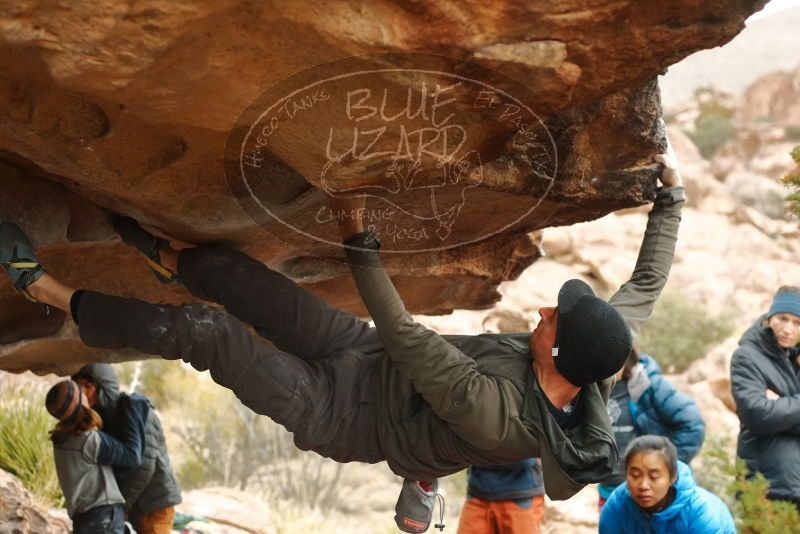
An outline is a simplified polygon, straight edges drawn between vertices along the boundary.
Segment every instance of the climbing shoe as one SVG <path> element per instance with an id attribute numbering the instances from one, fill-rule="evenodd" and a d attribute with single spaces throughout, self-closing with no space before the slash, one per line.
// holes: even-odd
<path id="1" fill-rule="evenodd" d="M 10 277 L 14 288 L 31 301 L 36 302 L 30 295 L 27 289 L 29 285 L 40 278 L 45 272 L 38 260 L 27 237 L 19 226 L 8 221 L 1 221 L 0 226 L 0 264 Z"/>
<path id="2" fill-rule="evenodd" d="M 133 219 L 128 217 L 117 215 L 111 221 L 114 228 L 124 242 L 138 250 L 145 258 L 150 268 L 158 280 L 163 283 L 169 283 L 174 282 L 181 283 L 179 277 L 161 264 L 159 250 L 165 246 L 170 246 L 167 241 L 150 233 L 143 229 L 139 223 Z"/>

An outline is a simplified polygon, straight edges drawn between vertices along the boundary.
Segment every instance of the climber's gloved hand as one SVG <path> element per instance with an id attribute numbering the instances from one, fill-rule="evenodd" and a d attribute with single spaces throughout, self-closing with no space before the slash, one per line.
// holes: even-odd
<path id="1" fill-rule="evenodd" d="M 677 158 L 668 136 L 666 136 L 667 148 L 666 153 L 660 154 L 653 156 L 653 160 L 663 165 L 662 173 L 660 179 L 664 188 L 683 186 L 683 181 L 678 166 Z M 666 129 L 663 119 L 659 119 L 662 125 Z"/>

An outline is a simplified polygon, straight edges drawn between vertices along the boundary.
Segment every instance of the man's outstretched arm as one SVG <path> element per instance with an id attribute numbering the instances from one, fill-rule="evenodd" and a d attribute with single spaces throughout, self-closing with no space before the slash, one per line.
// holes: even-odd
<path id="1" fill-rule="evenodd" d="M 458 435 L 474 446 L 486 450 L 494 448 L 505 438 L 512 405 L 503 381 L 479 373 L 474 361 L 433 331 L 416 322 L 408 313 L 392 282 L 384 270 L 378 256 L 377 244 L 371 234 L 364 232 L 357 217 L 341 219 L 340 227 L 352 273 L 359 292 L 394 365 L 400 373 L 410 381 L 438 416 L 447 422 Z M 363 199 L 331 199 L 333 209 L 353 212 L 363 206 Z"/>
<path id="2" fill-rule="evenodd" d="M 118 403 L 118 413 L 122 420 L 120 439 L 116 439 L 103 431 L 99 432 L 101 444 L 97 460 L 99 464 L 133 468 L 142 465 L 145 442 L 145 425 L 150 409 L 149 403 L 133 403 L 128 395 L 122 395 Z"/>
<path id="3" fill-rule="evenodd" d="M 635 336 L 644 322 L 649 318 L 658 299 L 667 281 L 672 264 L 677 240 L 682 208 L 685 200 L 683 183 L 670 145 L 667 153 L 653 158 L 664 165 L 661 178 L 663 187 L 658 193 L 648 217 L 647 225 L 635 267 L 630 279 L 622 285 L 609 301 L 622 316 Z"/>

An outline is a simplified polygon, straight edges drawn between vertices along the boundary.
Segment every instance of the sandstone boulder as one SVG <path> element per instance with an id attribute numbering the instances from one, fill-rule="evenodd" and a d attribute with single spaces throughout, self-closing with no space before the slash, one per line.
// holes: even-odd
<path id="1" fill-rule="evenodd" d="M 744 20 L 766 3 L 762 0 L 646 5 L 631 0 L 609 5 L 564 1 L 454 4 L 338 1 L 316 4 L 276 1 L 255 5 L 197 0 L 181 4 L 157 1 L 135 6 L 111 3 L 98 10 L 72 3 L 34 10 L 13 3 L 0 8 L 0 179 L 0 214 L 19 222 L 31 234 L 48 269 L 71 285 L 175 304 L 190 298 L 181 288 L 159 286 L 138 256 L 115 240 L 105 218 L 110 211 L 131 215 L 168 235 L 189 243 L 224 242 L 240 248 L 286 273 L 335 304 L 364 313 L 343 268 L 319 258 L 341 257 L 330 220 L 312 241 L 294 239 L 326 202 L 319 171 L 325 153 L 325 134 L 343 117 L 322 105 L 325 93 L 303 94 L 284 112 L 293 119 L 257 155 L 261 194 L 269 196 L 272 217 L 254 217 L 250 200 L 235 199 L 243 183 L 230 175 L 237 144 L 225 142 L 242 134 L 264 96 L 337 70 L 340 61 L 380 73 L 381 83 L 404 91 L 432 72 L 495 86 L 525 88 L 535 120 L 523 125 L 504 115 L 492 115 L 492 105 L 458 108 L 473 157 L 439 166 L 446 187 L 434 203 L 419 189 L 409 192 L 406 205 L 432 208 L 440 234 L 465 245 L 423 254 L 386 254 L 386 260 L 411 311 L 444 313 L 455 308 L 487 308 L 498 300 L 497 285 L 518 276 L 538 256 L 536 244 L 527 236 L 532 230 L 593 219 L 613 210 L 645 203 L 652 197 L 658 170 L 649 158 L 663 147 L 656 74 L 694 51 L 722 45 L 744 28 Z M 49 370 L 93 359 L 123 360 L 137 355 L 81 352 L 70 320 L 57 313 L 44 319 L 1 281 L 0 292 L 0 364 L 2 368 Z M 410 183 L 412 168 L 391 169 L 387 158 L 367 164 L 336 158 L 332 182 L 345 178 L 368 188 Z M 416 228 L 384 231 L 385 250 L 400 237 L 420 236 Z M 534 133 L 533 122 L 548 136 L 520 143 L 519 132 Z M 505 229 L 502 223 L 534 207 L 539 211 Z M 28 342 L 36 337 L 50 342 L 37 348 Z M 372 201 L 374 209 L 386 208 L 385 199 Z M 419 69 L 419 60 L 440 70 Z M 394 92 L 389 105 L 401 102 Z M 410 252 L 407 238 L 400 251 Z"/>
<path id="2" fill-rule="evenodd" d="M 789 140 L 785 138 L 765 142 L 770 143 L 768 150 L 763 150 L 756 154 L 749 163 L 748 168 L 752 171 L 777 181 L 787 173 L 793 166 L 793 161 L 790 154 L 792 150 L 800 141 L 800 139 Z"/>
<path id="3" fill-rule="evenodd" d="M 230 488 L 212 488 L 184 492 L 182 496 L 183 501 L 175 510 L 185 514 L 202 517 L 214 524 L 214 532 L 221 534 L 272 534 L 278 531 L 273 523 L 271 511 L 264 501 L 250 494 Z"/>
<path id="4" fill-rule="evenodd" d="M 725 181 L 727 177 L 737 172 L 751 172 L 777 182 L 792 166 L 792 160 L 790 154 L 797 141 L 788 139 L 784 128 L 757 123 L 739 123 L 737 127 L 736 137 L 718 149 L 711 159 L 711 168 L 714 175 L 718 180 Z"/>
<path id="5" fill-rule="evenodd" d="M 0 534 L 69 534 L 71 530 L 71 522 L 65 514 L 46 510 L 36 503 L 31 494 L 16 477 L 0 469 Z"/>
<path id="6" fill-rule="evenodd" d="M 745 92 L 743 105 L 740 110 L 741 118 L 748 121 L 771 119 L 785 125 L 800 126 L 800 64 L 792 71 L 782 71 L 770 73 L 761 77 L 750 85 Z"/>
<path id="7" fill-rule="evenodd" d="M 599 513 L 597 507 L 598 495 L 596 485 L 592 484 L 587 486 L 567 501 L 554 501 L 546 500 L 545 514 L 543 524 L 543 532 L 550 533 L 591 534 L 597 532 L 597 527 L 599 520 Z"/>
<path id="8" fill-rule="evenodd" d="M 783 219 L 788 216 L 786 199 L 790 193 L 789 189 L 773 179 L 764 177 L 765 175 L 750 171 L 737 171 L 728 175 L 725 181 L 725 188 L 728 194 L 736 199 L 744 205 L 753 208 L 772 219 Z"/>

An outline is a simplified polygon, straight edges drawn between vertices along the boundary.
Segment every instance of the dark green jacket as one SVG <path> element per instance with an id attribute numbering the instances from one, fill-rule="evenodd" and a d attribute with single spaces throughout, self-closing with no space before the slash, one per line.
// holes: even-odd
<path id="1" fill-rule="evenodd" d="M 618 455 L 605 405 L 612 385 L 611 379 L 584 387 L 585 418 L 582 425 L 566 431 L 559 428 L 547 409 L 534 373 L 527 343 L 531 333 L 469 336 L 441 336 L 412 320 L 380 262 L 376 251 L 366 248 L 347 250 L 354 279 L 389 356 L 380 363 L 378 422 L 381 445 L 392 471 L 408 479 L 427 480 L 451 474 L 468 466 L 510 463 L 532 457 L 541 457 L 547 494 L 554 499 L 568 499 L 586 484 L 608 477 Z M 672 188 L 657 195 L 633 275 L 610 300 L 636 333 L 649 314 L 664 285 L 671 266 L 683 202 L 683 188 Z"/>

